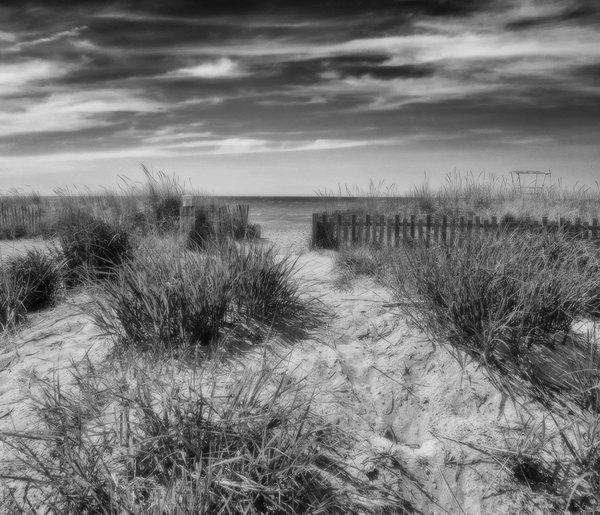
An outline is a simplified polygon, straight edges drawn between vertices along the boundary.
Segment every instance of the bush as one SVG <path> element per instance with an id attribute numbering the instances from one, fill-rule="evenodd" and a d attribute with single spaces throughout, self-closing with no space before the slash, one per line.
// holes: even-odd
<path id="1" fill-rule="evenodd" d="M 101 220 L 87 217 L 77 220 L 67 220 L 60 223 L 57 228 L 59 243 L 66 261 L 66 266 L 68 270 L 67 279 L 67 286 L 74 286 L 86 278 L 100 279 L 114 276 L 115 269 L 130 259 L 132 251 L 132 243 L 128 232 L 124 229 Z"/>
<path id="2" fill-rule="evenodd" d="M 30 249 L 25 254 L 10 258 L 0 269 L 0 329 L 5 330 L 13 327 L 25 319 L 27 312 L 42 308 L 54 299 L 62 284 L 62 272 L 63 262 L 58 257 L 37 249 Z"/>
<path id="3" fill-rule="evenodd" d="M 25 254 L 14 257 L 6 263 L 6 273 L 11 277 L 21 294 L 21 301 L 26 311 L 32 311 L 43 307 L 53 300 L 61 286 L 63 262 L 60 258 L 46 251 L 38 249 L 28 249 Z"/>
<path id="4" fill-rule="evenodd" d="M 251 243 L 237 244 L 227 241 L 215 250 L 225 258 L 230 275 L 236 278 L 232 288 L 237 313 L 249 319 L 270 323 L 274 321 L 300 326 L 308 325 L 318 317 L 318 310 L 315 304 L 301 300 L 298 283 L 294 278 L 296 261 L 289 257 L 278 258 L 275 247 Z"/>
<path id="5" fill-rule="evenodd" d="M 346 441 L 335 427 L 322 422 L 312 413 L 309 396 L 303 390 L 303 383 L 273 370 L 237 373 L 226 385 L 196 380 L 144 369 L 138 361 L 112 381 L 97 371 L 81 370 L 74 373 L 78 388 L 68 389 L 57 382 L 45 384 L 39 397 L 39 417 L 46 431 L 0 434 L 0 441 L 10 448 L 26 472 L 16 477 L 26 487 L 4 503 L 11 513 L 39 513 L 74 515 L 83 513 L 178 514 L 267 514 L 294 515 L 300 513 L 346 514 L 405 513 L 402 501 L 389 489 L 385 491 L 353 473 L 353 467 L 342 459 L 339 449 Z"/>
<path id="6" fill-rule="evenodd" d="M 500 344 L 507 345 L 514 356 L 518 356 L 521 347 L 542 334 L 551 334 L 561 331 L 568 332 L 576 318 L 588 313 L 592 286 L 590 255 L 584 242 L 575 242 L 562 235 L 555 234 L 541 235 L 504 232 L 497 236 L 472 236 L 459 245 L 448 246 L 436 245 L 426 248 L 420 246 L 408 251 L 408 266 L 396 270 L 395 293 L 399 297 L 416 294 L 422 301 L 414 315 L 422 328 L 451 342 L 490 359 L 495 348 Z"/>
<path id="7" fill-rule="evenodd" d="M 260 323 L 276 321 L 302 327 L 319 314 L 315 305 L 300 298 L 297 285 L 293 279 L 294 263 L 288 259 L 278 260 L 273 249 L 257 245 L 237 245 L 231 241 L 212 246 L 203 254 L 173 249 L 169 252 L 164 249 L 148 250 L 134 261 L 124 264 L 115 281 L 102 285 L 103 299 L 98 301 L 98 310 L 92 314 L 97 324 L 123 345 L 135 345 L 156 350 L 182 348 L 198 344 L 206 345 L 218 341 L 224 328 L 256 322 Z"/>
<path id="8" fill-rule="evenodd" d="M 97 312 L 93 314 L 97 324 L 125 345 L 134 344 L 143 348 L 170 349 L 198 344 L 208 344 L 217 339 L 229 309 L 233 279 L 226 265 L 215 255 L 201 255 L 190 253 L 180 255 L 175 252 L 167 254 L 149 251 L 146 255 L 124 265 L 114 281 L 106 283 L 103 288 L 104 302 L 99 303 Z"/>
<path id="9" fill-rule="evenodd" d="M 19 224 L 14 226 L 0 226 L 0 240 L 11 240 L 23 238 L 27 236 L 28 234 L 27 228 L 24 226 Z"/>
<path id="10" fill-rule="evenodd" d="M 16 281 L 15 277 L 2 268 L 0 271 L 0 330 L 4 331 L 15 326 L 25 319 L 26 315 L 26 310 L 23 304 L 23 299 L 25 292 L 24 286 Z"/>

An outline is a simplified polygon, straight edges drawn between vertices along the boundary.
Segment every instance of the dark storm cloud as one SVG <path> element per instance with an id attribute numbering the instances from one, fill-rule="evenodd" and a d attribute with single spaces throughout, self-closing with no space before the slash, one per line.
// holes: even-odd
<path id="1" fill-rule="evenodd" d="M 170 1 L 158 0 L 141 2 L 131 0 L 110 2 L 111 6 L 130 11 L 140 11 L 175 16 L 191 16 L 223 15 L 230 16 L 250 15 L 259 12 L 282 12 L 330 14 L 351 14 L 378 11 L 417 13 L 433 16 L 442 16 L 467 15 L 483 8 L 491 2 L 484 0 L 304 0 L 300 2 L 293 0 L 181 0 Z M 95 0 L 7 0 L 5 4 L 29 9 L 44 8 L 66 10 L 104 7 L 108 3 Z"/>
<path id="2" fill-rule="evenodd" d="M 379 79 L 410 78 L 431 76 L 435 71 L 432 65 L 405 64 L 401 65 L 386 65 L 390 55 L 377 55 L 359 54 L 357 55 L 345 55 L 333 57 L 284 62 L 280 64 L 278 72 L 280 76 L 284 78 L 285 82 L 291 84 L 314 83 L 321 81 L 323 74 L 330 73 L 336 74 L 340 77 L 354 77 L 369 76 Z"/>
<path id="3" fill-rule="evenodd" d="M 87 149 L 94 160 L 111 147 L 135 156 L 136 148 L 148 152 L 246 152 L 343 147 L 425 134 L 432 138 L 448 133 L 468 139 L 489 137 L 488 129 L 511 132 L 514 138 L 524 137 L 523 127 L 542 138 L 554 138 L 558 134 L 530 123 L 542 112 L 544 123 L 558 127 L 566 112 L 580 113 L 578 119 L 590 121 L 578 106 L 595 113 L 600 103 L 598 80 L 600 47 L 594 23 L 599 9 L 585 2 L 525 2 L 502 0 L 390 0 L 248 1 L 102 2 L 33 0 L 0 6 L 0 78 L 0 128 L 0 142 L 14 154 L 47 153 Z M 312 146 L 307 141 L 325 133 L 329 139 Z M 519 110 L 527 113 L 527 120 L 518 119 Z"/>

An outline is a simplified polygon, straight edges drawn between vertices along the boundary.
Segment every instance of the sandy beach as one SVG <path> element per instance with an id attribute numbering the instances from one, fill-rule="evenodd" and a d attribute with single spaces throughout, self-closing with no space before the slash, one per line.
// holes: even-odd
<path id="1" fill-rule="evenodd" d="M 268 222 L 261 224 L 262 238 L 273 244 L 284 254 L 288 254 L 299 255 L 303 254 L 309 250 L 310 235 L 310 226 L 305 227 L 295 224 L 288 224 L 282 223 Z"/>

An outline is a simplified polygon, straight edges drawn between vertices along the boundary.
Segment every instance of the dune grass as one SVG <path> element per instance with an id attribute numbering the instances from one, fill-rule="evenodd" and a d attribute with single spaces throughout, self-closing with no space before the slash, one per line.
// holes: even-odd
<path id="1" fill-rule="evenodd" d="M 13 467 L 2 475 L 5 480 L 25 486 L 7 491 L 3 505 L 13 513 L 79 514 L 84 513 L 179 514 L 297 514 L 301 513 L 346 514 L 406 513 L 406 504 L 390 489 L 375 488 L 343 458 L 351 437 L 316 417 L 311 406 L 312 394 L 306 383 L 285 375 L 276 363 L 253 369 L 236 365 L 218 373 L 204 365 L 136 356 L 99 369 L 89 362 L 76 366 L 68 387 L 57 378 L 41 383 L 36 400 L 39 429 L 25 432 L 0 434 L 0 440 L 13 451 Z"/>
<path id="2" fill-rule="evenodd" d="M 338 281 L 349 287 L 356 276 L 369 276 L 388 288 L 400 311 L 431 339 L 449 350 L 459 361 L 474 360 L 485 368 L 491 381 L 514 403 L 524 422 L 508 435 L 503 447 L 478 449 L 492 457 L 519 482 L 533 491 L 552 498 L 558 510 L 575 510 L 579 513 L 596 513 L 600 506 L 600 352 L 600 342 L 594 333 L 579 334 L 574 328 L 583 321 L 597 319 L 600 288 L 600 250 L 596 242 L 577 239 L 562 233 L 532 233 L 505 230 L 493 235 L 472 235 L 452 245 L 439 244 L 407 246 L 400 249 L 378 249 L 373 246 L 340 249 L 335 258 Z M 546 416 L 543 420 L 534 420 L 523 400 L 535 399 Z"/>
<path id="3" fill-rule="evenodd" d="M 357 277 L 369 277 L 388 288 L 402 315 L 410 320 L 434 342 L 443 346 L 462 364 L 472 359 L 486 370 L 489 378 L 513 404 L 522 423 L 506 431 L 505 440 L 495 447 L 473 446 L 499 463 L 514 479 L 534 494 L 551 499 L 558 513 L 598 513 L 600 502 L 600 342 L 594 329 L 582 332 L 577 329 L 582 323 L 595 328 L 600 311 L 600 248 L 596 241 L 580 240 L 574 234 L 555 232 L 537 233 L 503 228 L 494 235 L 471 235 L 453 244 L 407 245 L 397 249 L 380 249 L 373 245 L 342 247 L 335 255 L 336 285 L 349 289 Z M 508 181 L 484 174 L 460 176 L 448 175 L 446 185 L 434 190 L 427 181 L 403 195 L 395 188 L 373 183 L 365 190 L 356 187 L 322 194 L 330 199 L 329 209 L 359 214 L 458 216 L 518 220 L 562 217 L 590 221 L 600 213 L 600 191 L 598 186 L 567 189 L 557 182 L 535 196 L 520 196 Z M 541 420 L 529 410 L 531 400 L 544 415 Z"/>
<path id="4" fill-rule="evenodd" d="M 413 215 L 422 216 L 428 214 L 438 217 L 445 215 L 455 218 L 464 216 L 468 219 L 478 216 L 488 219 L 495 215 L 499 221 L 505 217 L 517 220 L 523 220 L 527 218 L 540 219 L 545 215 L 551 220 L 557 220 L 562 217 L 572 220 L 578 217 L 588 221 L 597 216 L 600 211 L 600 186 L 597 182 L 593 186 L 577 185 L 568 188 L 560 181 L 548 182 L 539 195 L 521 195 L 514 186 L 509 176 L 502 177 L 483 172 L 477 175 L 470 172 L 461 175 L 455 171 L 446 175 L 444 183 L 438 187 L 432 186 L 427 176 L 422 183 L 403 190 L 393 184 L 387 185 L 382 181 L 378 183 L 371 181 L 365 189 L 359 186 L 339 186 L 337 192 L 324 190 L 315 192 L 327 200 L 327 212 L 350 212 L 358 215 L 371 214 L 390 216 L 398 215 L 409 218 Z"/>
<path id="5" fill-rule="evenodd" d="M 3 262 L 0 266 L 0 330 L 12 329 L 25 319 L 27 312 L 38 310 L 52 303 L 63 286 L 64 259 L 60 255 L 39 249 L 28 249 L 24 254 L 13 256 Z"/>
<path id="6" fill-rule="evenodd" d="M 240 243 L 228 240 L 216 242 L 200 252 L 191 252 L 174 245 L 169 248 L 152 249 L 146 246 L 135 254 L 137 258 L 121 267 L 115 280 L 105 282 L 92 315 L 97 325 L 123 346 L 133 345 L 155 351 L 185 349 L 195 345 L 208 345 L 217 343 L 225 333 L 239 326 L 254 327 L 254 334 L 260 326 L 267 327 L 274 323 L 292 325 L 299 329 L 314 324 L 321 311 L 317 303 L 301 297 L 295 277 L 294 262 L 289 258 L 277 258 L 273 248 L 260 244 Z"/>

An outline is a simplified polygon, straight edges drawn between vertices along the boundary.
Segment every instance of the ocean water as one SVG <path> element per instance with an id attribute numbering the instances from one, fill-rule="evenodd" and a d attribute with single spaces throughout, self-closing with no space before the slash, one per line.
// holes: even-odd
<path id="1" fill-rule="evenodd" d="M 254 196 L 242 197 L 218 197 L 230 204 L 247 204 L 250 206 L 249 217 L 251 223 L 266 224 L 286 224 L 297 227 L 309 227 L 311 222 L 312 213 L 320 212 L 327 208 L 331 203 L 330 199 L 318 197 L 272 197 L 266 196 L 262 197 Z"/>

